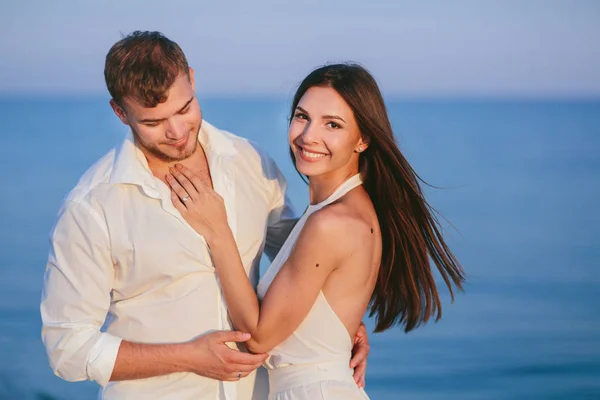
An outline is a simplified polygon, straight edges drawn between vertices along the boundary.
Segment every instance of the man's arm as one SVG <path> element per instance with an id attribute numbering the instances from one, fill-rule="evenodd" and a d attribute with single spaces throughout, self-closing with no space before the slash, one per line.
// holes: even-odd
<path id="1" fill-rule="evenodd" d="M 271 192 L 270 196 L 271 200 L 270 209 L 267 225 L 265 252 L 271 262 L 272 262 L 281 248 L 298 220 L 298 218 L 291 201 L 287 193 L 287 183 L 285 178 L 275 163 L 266 153 L 264 156 L 265 160 L 264 164 L 267 170 L 265 175 L 271 177 Z"/>
<path id="2" fill-rule="evenodd" d="M 217 331 L 200 337 L 189 343 L 175 344 L 140 344 L 122 341 L 110 381 L 116 381 L 146 378 L 178 372 L 192 372 L 210 378 L 225 381 L 234 381 L 246 376 L 261 365 L 267 359 L 267 354 L 250 354 L 233 350 L 226 345 L 227 342 L 244 342 L 250 339 L 250 335 L 245 333 L 233 331 Z"/>
<path id="3" fill-rule="evenodd" d="M 50 364 L 56 375 L 69 381 L 93 380 L 104 386 L 110 380 L 120 380 L 144 378 L 182 371 L 186 371 L 221 380 L 232 380 L 241 372 L 243 376 L 260 365 L 266 356 L 241 353 L 226 346 L 225 342 L 246 341 L 238 332 L 215 332 L 200 337 L 190 343 L 157 345 L 130 343 L 100 330 L 105 320 L 110 304 L 110 294 L 113 284 L 114 271 L 109 249 L 108 234 L 101 215 L 85 203 L 68 201 L 62 209 L 51 237 L 51 249 L 45 275 L 41 307 L 42 327 L 42 338 L 48 354 Z"/>
<path id="4" fill-rule="evenodd" d="M 110 305 L 110 293 L 113 282 L 114 271 L 109 249 L 108 234 L 101 215 L 88 204 L 66 200 L 51 236 L 51 247 L 45 273 L 41 304 L 42 330 L 42 338 L 48 354 L 50 364 L 56 375 L 68 381 L 95 380 L 103 386 L 107 383 L 113 368 L 121 341 L 118 337 L 100 331 Z"/>

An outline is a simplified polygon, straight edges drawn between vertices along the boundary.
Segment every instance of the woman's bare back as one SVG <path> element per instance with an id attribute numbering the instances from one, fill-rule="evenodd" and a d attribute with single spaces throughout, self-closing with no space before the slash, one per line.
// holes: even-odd
<path id="1" fill-rule="evenodd" d="M 354 337 L 356 331 L 365 314 L 377 279 L 381 257 L 381 235 L 376 213 L 369 197 L 361 185 L 333 203 L 315 213 L 312 217 L 318 218 L 326 216 L 318 214 L 329 214 L 327 218 L 341 219 L 347 227 L 344 231 L 346 236 L 338 238 L 345 251 L 345 256 L 340 264 L 329 276 L 323 288 L 323 292 L 328 302 L 336 314 L 348 330 L 350 337 Z"/>

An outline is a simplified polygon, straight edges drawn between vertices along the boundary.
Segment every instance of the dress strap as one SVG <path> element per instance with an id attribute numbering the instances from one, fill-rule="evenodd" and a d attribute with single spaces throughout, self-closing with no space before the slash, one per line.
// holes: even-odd
<path id="1" fill-rule="evenodd" d="M 359 173 L 350 178 L 344 182 L 328 197 L 324 200 L 316 204 L 308 206 L 308 210 L 312 212 L 317 210 L 337 200 L 342 197 L 350 191 L 355 188 L 359 186 L 363 183 L 361 177 Z"/>

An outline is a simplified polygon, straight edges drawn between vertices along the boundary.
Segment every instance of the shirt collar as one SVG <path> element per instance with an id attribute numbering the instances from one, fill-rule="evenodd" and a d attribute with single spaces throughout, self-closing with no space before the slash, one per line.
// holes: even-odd
<path id="1" fill-rule="evenodd" d="M 134 139 L 131 130 L 129 130 L 123 142 L 116 150 L 116 154 L 110 181 L 111 184 L 135 184 L 149 189 L 153 192 L 157 193 L 154 177 L 150 169 L 146 158 Z M 207 122 L 203 120 L 201 126 L 198 137 L 198 141 L 206 153 L 211 153 L 211 156 L 219 156 L 232 157 L 236 155 L 237 151 L 233 142 L 226 133 L 216 128 Z"/>
<path id="2" fill-rule="evenodd" d="M 232 157 L 236 155 L 237 153 L 234 143 L 229 136 L 229 134 L 215 127 L 204 120 L 201 126 L 200 132 L 198 136 L 198 141 L 206 152 L 210 152 L 218 156 L 227 156 Z"/>

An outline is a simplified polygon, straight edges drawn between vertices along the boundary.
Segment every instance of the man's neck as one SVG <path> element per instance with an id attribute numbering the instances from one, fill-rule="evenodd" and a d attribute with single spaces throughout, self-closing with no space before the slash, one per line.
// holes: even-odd
<path id="1" fill-rule="evenodd" d="M 204 182 L 212 187 L 212 181 L 210 177 L 210 172 L 207 158 L 203 148 L 199 142 L 195 151 L 191 156 L 182 160 L 169 162 L 155 159 L 153 160 L 148 159 L 148 164 L 150 169 L 154 176 L 155 176 L 168 185 L 166 179 L 166 175 L 170 173 L 169 169 L 174 167 L 177 164 L 181 164 L 188 168 L 195 175 L 201 178 Z"/>

